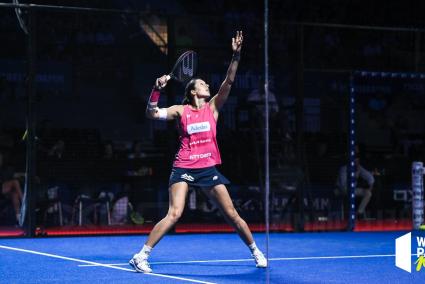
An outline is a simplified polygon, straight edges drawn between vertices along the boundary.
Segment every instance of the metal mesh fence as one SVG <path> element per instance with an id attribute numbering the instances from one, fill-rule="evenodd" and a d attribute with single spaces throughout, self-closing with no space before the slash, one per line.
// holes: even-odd
<path id="1" fill-rule="evenodd" d="M 199 53 L 199 77 L 209 83 L 211 90 L 218 91 L 231 57 L 230 40 L 236 29 L 244 29 L 245 40 L 241 63 L 229 98 L 219 117 L 218 141 L 223 161 L 220 171 L 233 182 L 228 188 L 237 210 L 255 231 L 264 231 L 264 188 L 265 180 L 264 157 L 264 119 L 263 33 L 261 18 L 234 15 L 220 16 L 172 16 L 159 13 L 121 13 L 56 11 L 38 9 L 34 24 L 36 72 L 36 91 L 33 97 L 34 147 L 33 211 L 35 234 L 111 233 L 120 231 L 126 233 L 148 232 L 168 210 L 168 179 L 172 161 L 178 147 L 175 122 L 148 121 L 144 115 L 147 99 L 155 78 L 168 72 L 182 50 L 193 49 Z M 363 166 L 374 177 L 370 200 L 358 220 L 387 222 L 410 220 L 409 170 L 412 159 L 421 160 L 423 150 L 422 61 L 421 51 L 423 32 L 417 30 L 287 23 L 278 19 L 272 10 L 270 25 L 270 118 L 270 229 L 275 232 L 292 231 L 347 230 L 350 206 L 348 192 L 340 189 L 345 165 L 349 165 L 350 77 L 356 70 L 377 71 L 381 76 L 355 76 L 356 98 L 356 150 Z M 1 126 L 2 180 L 16 180 L 1 197 L 1 227 L 16 226 L 20 195 L 16 185 L 24 192 L 26 164 L 26 140 L 21 139 L 27 129 L 28 99 L 27 90 L 28 38 L 21 31 L 12 9 L 2 7 L 0 36 L 14 47 L 1 45 Z M 200 190 L 190 188 L 185 212 L 174 232 L 231 232 L 217 209 Z M 181 103 L 184 86 L 174 82 L 169 85 L 159 101 L 163 106 Z M 364 194 L 356 197 L 356 210 L 360 207 Z M 402 72 L 415 72 L 416 78 Z M 356 228 L 369 228 L 367 224 Z"/>

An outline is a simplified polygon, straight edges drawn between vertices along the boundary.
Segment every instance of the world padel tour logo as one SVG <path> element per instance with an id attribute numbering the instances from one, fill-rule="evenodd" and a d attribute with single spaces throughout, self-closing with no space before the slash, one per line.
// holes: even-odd
<path id="1" fill-rule="evenodd" d="M 395 242 L 396 250 L 396 261 L 395 265 L 400 268 L 410 273 L 412 272 L 412 255 L 415 260 L 414 264 L 416 272 L 425 271 L 425 237 L 420 235 L 415 234 L 412 238 L 412 233 L 408 233 L 396 239 L 396 244 Z"/>

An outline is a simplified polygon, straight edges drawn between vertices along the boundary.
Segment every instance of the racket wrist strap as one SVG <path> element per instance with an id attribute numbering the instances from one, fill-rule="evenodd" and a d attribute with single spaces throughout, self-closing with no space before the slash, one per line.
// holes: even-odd
<path id="1" fill-rule="evenodd" d="M 151 109 L 155 108 L 157 106 L 159 99 L 160 95 L 160 91 L 154 87 L 151 92 L 148 103 L 148 108 Z"/>

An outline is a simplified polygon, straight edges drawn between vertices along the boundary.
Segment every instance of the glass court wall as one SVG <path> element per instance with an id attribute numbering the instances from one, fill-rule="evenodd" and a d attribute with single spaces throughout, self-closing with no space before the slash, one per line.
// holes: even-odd
<path id="1" fill-rule="evenodd" d="M 31 41 L 18 24 L 14 9 L 2 7 L 0 34 L 13 48 L 2 45 L 0 73 L 1 160 L 2 181 L 16 180 L 22 193 L 32 188 L 26 214 L 32 223 L 16 228 L 16 217 L 24 211 L 12 203 L 20 194 L 1 194 L 0 229 L 8 234 L 48 236 L 82 234 L 147 233 L 168 211 L 168 179 L 178 144 L 178 135 L 175 122 L 150 121 L 145 118 L 144 111 L 155 78 L 170 71 L 176 59 L 185 50 L 194 49 L 199 55 L 198 76 L 208 83 L 213 94 L 218 91 L 231 58 L 230 39 L 239 28 L 245 32 L 242 58 L 232 90 L 218 120 L 218 141 L 223 162 L 219 169 L 231 182 L 228 190 L 239 213 L 256 233 L 256 241 L 262 247 L 266 246 L 265 224 L 265 162 L 264 45 L 263 19 L 259 14 L 195 15 L 191 7 L 185 7 L 190 15 L 168 14 L 151 10 L 142 13 L 37 9 L 34 15 Z M 279 11 L 271 9 L 270 18 L 269 139 L 270 183 L 269 213 L 270 219 L 270 247 L 287 232 L 366 230 L 373 228 L 386 228 L 397 219 L 397 229 L 407 229 L 411 221 L 410 179 L 410 163 L 415 160 L 424 161 L 423 112 L 423 66 L 421 58 L 422 31 L 287 23 L 279 18 Z M 185 211 L 172 233 L 232 232 L 217 208 L 199 189 L 190 188 Z M 352 219 L 347 166 L 354 162 L 368 172 L 368 178 L 359 178 L 356 185 L 365 192 L 354 197 L 355 211 L 365 208 Z M 179 104 L 183 98 L 184 85 L 171 81 L 160 101 L 161 106 Z M 34 63 L 36 73 L 30 102 L 26 80 L 30 61 Z M 350 119 L 350 83 L 355 89 L 355 124 Z M 26 181 L 27 159 L 32 163 L 32 182 Z M 24 11 L 23 17 L 28 27 L 30 14 Z M 355 135 L 350 137 L 350 127 L 354 127 Z M 29 113 L 32 123 L 26 123 Z"/>

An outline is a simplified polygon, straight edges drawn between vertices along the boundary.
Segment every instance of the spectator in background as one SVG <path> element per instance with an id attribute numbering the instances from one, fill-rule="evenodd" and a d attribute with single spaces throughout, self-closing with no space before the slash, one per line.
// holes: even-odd
<path id="1" fill-rule="evenodd" d="M 5 131 L 0 127 L 0 147 L 3 149 L 11 149 L 15 146 L 15 142 L 13 138 L 10 134 Z"/>
<path id="2" fill-rule="evenodd" d="M 48 153 L 48 157 L 56 159 L 62 159 L 63 157 L 65 146 L 65 142 L 61 139 L 60 139 L 55 142 L 55 144 L 49 149 Z"/>
<path id="3" fill-rule="evenodd" d="M 22 193 L 21 186 L 18 179 L 15 178 L 13 168 L 10 166 L 4 166 L 5 164 L 3 159 L 3 155 L 0 151 L 0 183 L 2 190 L 2 194 L 8 199 L 12 202 L 16 217 L 17 222 L 19 222 L 21 209 L 22 197 Z"/>
<path id="4" fill-rule="evenodd" d="M 249 94 L 247 98 L 247 102 L 250 103 L 255 104 L 257 110 L 259 114 L 264 115 L 265 111 L 264 103 L 265 99 L 265 91 L 264 87 L 265 85 L 265 81 L 263 76 L 262 75 L 259 79 L 258 88 L 252 90 Z M 273 79 L 269 79 L 269 105 L 270 115 L 274 115 L 279 112 L 279 107 L 275 94 L 273 90 L 274 88 L 274 84 Z"/>
<path id="5" fill-rule="evenodd" d="M 138 140 L 134 141 L 132 147 L 131 152 L 127 155 L 128 159 L 138 159 L 146 157 L 146 153 L 142 152 L 143 146 L 141 141 L 136 141 Z"/>
<path id="6" fill-rule="evenodd" d="M 113 141 L 106 141 L 103 146 L 103 148 L 102 159 L 107 160 L 111 160 L 116 158 L 116 155 L 113 143 L 111 142 Z"/>
<path id="7" fill-rule="evenodd" d="M 355 162 L 355 173 L 356 183 L 355 194 L 358 196 L 362 196 L 362 200 L 357 210 L 357 216 L 365 220 L 366 216 L 365 211 L 368 204 L 372 196 L 372 191 L 375 181 L 373 174 L 364 168 L 360 164 L 360 157 L 356 155 Z M 343 165 L 339 170 L 338 177 L 336 183 L 336 188 L 334 192 L 336 196 L 347 196 L 348 191 L 347 180 L 347 165 Z"/>
<path id="8" fill-rule="evenodd" d="M 265 117 L 265 79 L 263 76 L 259 76 L 258 87 L 254 89 L 248 94 L 247 101 L 250 107 L 250 121 L 255 123 L 256 127 L 262 129 L 266 118 Z M 274 86 L 273 81 L 271 78 L 269 81 L 269 95 L 268 99 L 269 113 L 269 120 L 272 127 L 276 124 L 278 117 L 279 110 L 279 106 L 274 92 L 273 93 Z"/>

